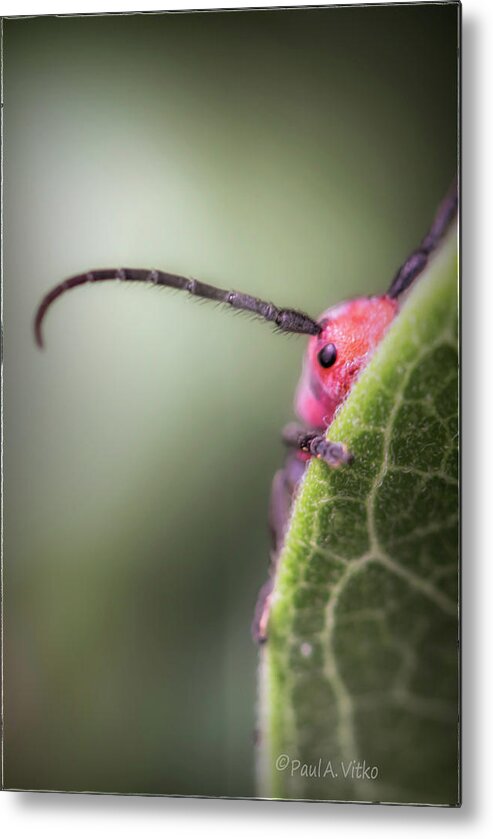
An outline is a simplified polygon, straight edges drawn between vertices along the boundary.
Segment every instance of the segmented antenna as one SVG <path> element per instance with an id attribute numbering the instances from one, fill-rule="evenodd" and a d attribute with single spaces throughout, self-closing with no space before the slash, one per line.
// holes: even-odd
<path id="1" fill-rule="evenodd" d="M 396 299 L 410 286 L 413 281 L 425 268 L 431 254 L 435 250 L 447 231 L 457 213 L 458 205 L 458 190 L 457 179 L 455 179 L 437 211 L 431 227 L 419 246 L 399 269 L 394 277 L 387 293 L 390 298 Z"/>
<path id="2" fill-rule="evenodd" d="M 193 279 L 156 270 L 125 268 L 108 268 L 95 270 L 71 277 L 53 288 L 42 300 L 35 315 L 34 328 L 36 341 L 39 347 L 43 347 L 42 327 L 45 315 L 53 302 L 68 290 L 90 283 L 113 280 L 147 283 L 151 285 L 168 287 L 186 291 L 192 295 L 228 305 L 235 309 L 249 312 L 272 323 L 282 332 L 316 335 L 320 333 L 321 327 L 318 323 L 301 311 L 289 309 L 281 309 L 268 302 L 239 292 L 221 289 Z"/>

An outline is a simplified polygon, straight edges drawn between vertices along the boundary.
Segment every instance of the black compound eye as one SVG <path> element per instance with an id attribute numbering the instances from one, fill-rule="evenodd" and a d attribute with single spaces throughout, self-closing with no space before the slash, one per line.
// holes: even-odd
<path id="1" fill-rule="evenodd" d="M 320 364 L 323 368 L 328 368 L 332 366 L 335 362 L 337 357 L 337 351 L 335 346 L 333 343 L 329 343 L 322 348 L 318 354 L 318 360 Z"/>

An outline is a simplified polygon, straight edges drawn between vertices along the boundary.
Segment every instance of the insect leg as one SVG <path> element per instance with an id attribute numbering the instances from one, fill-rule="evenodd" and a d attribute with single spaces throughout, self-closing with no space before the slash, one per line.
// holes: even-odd
<path id="1" fill-rule="evenodd" d="M 271 596 L 274 583 L 274 578 L 271 575 L 261 588 L 257 597 L 251 628 L 251 632 L 253 640 L 256 644 L 264 644 L 267 640 L 267 625 L 270 612 Z"/>
<path id="2" fill-rule="evenodd" d="M 352 455 L 342 443 L 334 443 L 326 439 L 324 434 L 316 431 L 308 431 L 301 426 L 295 423 L 291 423 L 283 429 L 282 437 L 284 443 L 288 446 L 304 453 L 325 461 L 331 467 L 336 468 L 342 465 L 351 463 L 353 459 Z"/>
<path id="3" fill-rule="evenodd" d="M 285 467 L 277 471 L 274 477 L 272 485 L 269 510 L 269 525 L 271 536 L 271 560 L 268 580 L 261 588 L 258 596 L 251 628 L 253 638 L 256 643 L 264 643 L 267 639 L 267 625 L 270 612 L 271 597 L 279 555 L 281 551 L 293 501 L 298 486 L 307 463 L 292 455 L 287 458 Z"/>

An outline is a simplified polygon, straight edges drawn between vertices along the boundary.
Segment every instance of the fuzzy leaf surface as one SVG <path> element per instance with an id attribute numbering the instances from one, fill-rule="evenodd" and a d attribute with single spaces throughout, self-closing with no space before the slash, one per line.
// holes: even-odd
<path id="1" fill-rule="evenodd" d="M 334 471 L 316 460 L 310 464 L 297 497 L 277 571 L 267 642 L 260 660 L 258 782 L 262 797 L 457 804 L 458 796 L 458 448 L 457 238 L 454 230 L 414 286 L 392 326 L 327 432 L 331 440 L 344 442 L 355 455 L 354 465 Z"/>

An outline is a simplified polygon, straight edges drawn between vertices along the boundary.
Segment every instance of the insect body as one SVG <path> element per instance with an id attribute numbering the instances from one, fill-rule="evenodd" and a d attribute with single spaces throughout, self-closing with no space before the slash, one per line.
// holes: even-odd
<path id="1" fill-rule="evenodd" d="M 254 639 L 259 642 L 266 641 L 270 601 L 276 566 L 293 500 L 308 461 L 313 455 L 334 468 L 351 463 L 352 456 L 345 446 L 326 439 L 326 431 L 338 409 L 344 401 L 358 375 L 368 362 L 398 312 L 402 296 L 423 269 L 457 213 L 457 186 L 455 182 L 439 208 L 429 231 L 420 244 L 397 272 L 386 294 L 349 300 L 329 309 L 317 320 L 300 311 L 280 308 L 269 302 L 235 291 L 224 290 L 193 279 L 156 270 L 121 268 L 99 269 L 71 277 L 53 288 L 42 300 L 37 310 L 34 325 L 35 337 L 39 347 L 43 346 L 42 329 L 45 315 L 52 303 L 65 292 L 80 285 L 118 279 L 123 281 L 140 282 L 188 291 L 192 295 L 222 303 L 235 309 L 249 312 L 273 324 L 279 331 L 310 335 L 302 373 L 295 400 L 296 412 L 304 425 L 290 424 L 283 430 L 283 440 L 290 450 L 284 467 L 275 474 L 272 488 L 269 518 L 272 538 L 271 571 L 269 579 L 260 591 L 252 628 Z"/>

